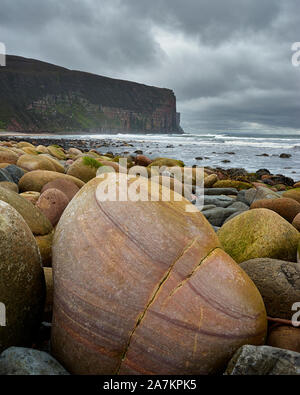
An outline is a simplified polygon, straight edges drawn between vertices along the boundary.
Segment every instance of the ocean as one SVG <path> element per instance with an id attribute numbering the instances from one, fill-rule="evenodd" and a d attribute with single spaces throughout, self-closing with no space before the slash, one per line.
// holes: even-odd
<path id="1" fill-rule="evenodd" d="M 181 135 L 169 134 L 123 134 L 111 135 L 107 134 L 95 135 L 80 135 L 40 136 L 40 138 L 59 138 L 91 140 L 96 139 L 104 140 L 109 143 L 109 147 L 103 147 L 98 150 L 103 153 L 109 151 L 115 153 L 133 153 L 137 150 L 142 150 L 144 154 L 151 157 L 169 157 L 183 160 L 188 167 L 193 165 L 229 168 L 244 168 L 251 173 L 264 167 L 274 174 L 281 174 L 291 177 L 296 181 L 300 180 L 300 132 L 291 134 L 286 133 L 254 132 L 243 132 L 187 133 Z M 290 154 L 291 158 L 280 158 L 281 153 Z M 123 146 L 124 141 L 133 146 Z M 35 139 L 39 137 L 34 135 Z M 260 156 L 265 154 L 269 156 Z"/>

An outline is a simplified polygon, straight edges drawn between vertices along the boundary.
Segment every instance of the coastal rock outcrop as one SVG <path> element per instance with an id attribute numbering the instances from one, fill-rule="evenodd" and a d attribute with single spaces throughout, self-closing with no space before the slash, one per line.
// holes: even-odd
<path id="1" fill-rule="evenodd" d="M 101 132 L 112 133 L 126 133 L 130 132 L 141 133 L 183 133 L 180 124 L 180 115 L 176 110 L 176 98 L 172 90 L 139 84 L 134 82 L 124 81 L 68 69 L 36 60 L 6 55 L 6 67 L 1 68 L 0 79 L 0 108 L 2 108 L 0 119 L 0 128 L 12 131 L 23 131 L 40 132 L 40 131 L 97 133 Z M 63 159 L 62 155 L 50 147 L 46 148 L 56 156 Z M 19 145 L 28 153 L 32 153 L 32 146 Z M 5 159 L 0 152 L 0 161 Z"/>

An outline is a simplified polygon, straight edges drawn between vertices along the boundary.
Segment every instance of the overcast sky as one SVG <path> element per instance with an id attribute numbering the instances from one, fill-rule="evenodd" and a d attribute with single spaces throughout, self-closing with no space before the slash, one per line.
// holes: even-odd
<path id="1" fill-rule="evenodd" d="M 39 59 L 70 68 L 143 83 L 173 89 L 177 97 L 177 106 L 182 115 L 182 126 L 188 132 L 202 130 L 263 129 L 280 129 L 288 132 L 290 128 L 300 130 L 300 67 L 291 66 L 292 43 L 300 41 L 300 0 L 13 0 L 0 0 L 0 41 L 6 43 L 7 53 Z"/>

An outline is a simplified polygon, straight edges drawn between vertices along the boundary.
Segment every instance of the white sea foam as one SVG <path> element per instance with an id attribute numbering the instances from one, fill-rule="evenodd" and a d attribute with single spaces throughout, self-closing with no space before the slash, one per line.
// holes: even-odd
<path id="1" fill-rule="evenodd" d="M 282 173 L 297 180 L 300 180 L 300 133 L 282 132 L 282 134 L 268 132 L 264 133 L 260 133 L 248 131 L 214 133 L 210 131 L 208 132 L 199 134 L 193 133 L 180 135 L 168 134 L 121 134 L 111 135 L 107 134 L 91 135 L 72 135 L 60 136 L 62 138 L 92 140 L 97 139 L 109 141 L 117 144 L 108 146 L 107 150 L 119 153 L 126 151 L 133 154 L 135 150 L 140 149 L 147 155 L 153 158 L 159 156 L 165 156 L 182 159 L 189 166 L 196 164 L 215 167 L 219 166 L 227 168 L 232 167 L 243 167 L 250 171 L 254 171 L 260 168 L 267 168 L 274 174 Z M 283 159 L 279 158 L 280 154 L 284 152 L 292 156 L 288 159 Z M 122 141 L 132 144 L 132 146 L 122 146 Z M 196 161 L 195 157 L 202 157 L 202 160 Z M 230 163 L 223 163 L 222 160 L 230 160 Z M 228 155 L 228 151 L 236 153 L 233 155 Z M 101 147 L 99 152 L 105 152 Z M 262 154 L 268 154 L 268 157 L 262 156 Z M 51 136 L 56 140 L 58 136 Z"/>

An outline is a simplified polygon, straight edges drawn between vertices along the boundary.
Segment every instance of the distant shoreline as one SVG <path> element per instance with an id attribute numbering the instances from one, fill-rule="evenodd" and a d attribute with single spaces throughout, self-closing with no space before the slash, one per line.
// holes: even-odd
<path id="1" fill-rule="evenodd" d="M 42 133 L 18 132 L 0 132 L 0 137 L 9 136 L 13 136 L 11 137 L 18 136 L 31 136 L 35 137 L 40 136 L 48 136 L 46 135 L 52 136 L 57 134 L 53 133 Z"/>
<path id="2" fill-rule="evenodd" d="M 91 136 L 91 137 L 103 134 L 108 135 L 115 136 L 120 134 L 129 135 L 142 135 L 146 134 L 157 135 L 162 135 L 175 134 L 179 136 L 185 134 L 184 131 L 180 133 L 175 131 L 165 132 L 146 132 L 128 131 L 124 132 L 118 131 L 114 132 L 108 131 L 104 131 L 92 133 L 86 132 L 80 131 L 82 132 L 72 132 L 74 131 L 68 132 L 59 133 L 51 132 L 34 132 L 30 131 L 26 132 L 27 131 L 13 132 L 5 131 L 1 132 L 0 130 L 0 136 L 28 136 L 32 137 L 47 136 L 55 136 L 59 137 L 72 136 Z"/>
<path id="3" fill-rule="evenodd" d="M 240 138 L 228 136 L 197 135 L 184 134 L 180 136 L 161 134 L 134 135 L 126 134 L 110 135 L 106 134 L 92 135 L 73 134 L 67 135 L 60 135 L 51 133 L 31 134 L 4 132 L 0 134 L 0 141 L 28 141 L 35 145 L 59 145 L 67 150 L 72 147 L 87 150 L 94 149 L 101 153 L 110 152 L 116 155 L 128 155 L 142 153 L 152 159 L 156 157 L 165 157 L 182 160 L 188 166 L 195 166 L 227 169 L 242 168 L 250 173 L 254 173 L 259 169 L 268 169 L 273 174 L 282 174 L 295 180 L 299 180 L 300 159 L 298 155 L 298 140 L 290 139 L 283 141 L 275 139 L 260 139 L 248 137 Z"/>

